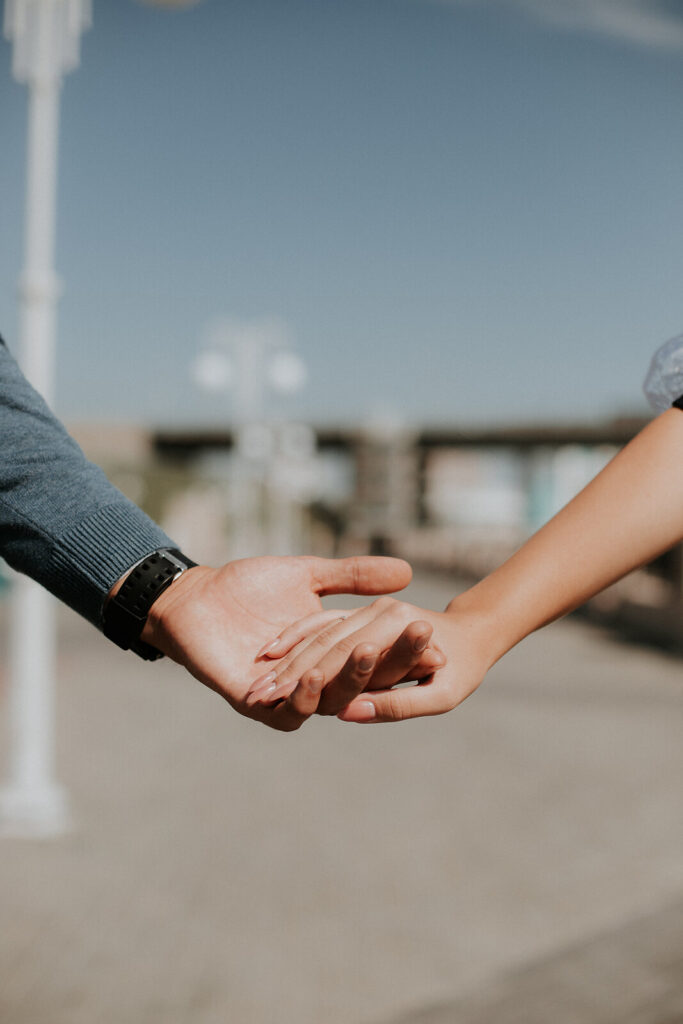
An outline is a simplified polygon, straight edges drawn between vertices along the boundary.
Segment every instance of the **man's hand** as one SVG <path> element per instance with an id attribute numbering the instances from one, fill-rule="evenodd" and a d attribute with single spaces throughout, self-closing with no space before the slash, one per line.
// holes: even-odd
<path id="1" fill-rule="evenodd" d="M 333 560 L 310 557 L 288 558 L 264 557 L 231 562 L 218 569 L 200 566 L 187 570 L 153 604 L 141 637 L 183 666 L 199 680 L 224 697 L 238 711 L 281 730 L 290 731 L 299 727 L 317 706 L 320 690 L 308 692 L 308 705 L 302 698 L 296 707 L 284 702 L 280 707 L 247 706 L 245 698 L 253 682 L 267 672 L 271 664 L 258 655 L 265 644 L 292 622 L 322 611 L 321 596 L 340 593 L 383 594 L 402 589 L 411 581 L 410 565 L 396 558 L 360 557 Z M 368 644 L 348 650 L 344 659 L 356 672 L 357 687 L 344 703 L 361 691 L 370 673 L 360 667 L 368 651 Z"/>

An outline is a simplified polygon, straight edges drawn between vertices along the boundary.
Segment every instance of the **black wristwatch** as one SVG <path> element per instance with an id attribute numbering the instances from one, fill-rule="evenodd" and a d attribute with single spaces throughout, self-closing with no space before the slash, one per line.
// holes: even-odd
<path id="1" fill-rule="evenodd" d="M 103 610 L 103 633 L 123 650 L 131 650 L 145 660 L 156 660 L 163 657 L 163 653 L 139 639 L 152 604 L 167 587 L 185 571 L 197 565 L 176 549 L 163 548 L 150 553 L 132 567 L 116 595 L 107 601 Z"/>

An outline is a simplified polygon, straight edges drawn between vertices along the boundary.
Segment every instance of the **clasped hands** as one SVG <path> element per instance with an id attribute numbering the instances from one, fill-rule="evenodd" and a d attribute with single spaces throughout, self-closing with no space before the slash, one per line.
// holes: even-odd
<path id="1" fill-rule="evenodd" d="M 457 613 L 457 600 L 443 613 L 434 612 L 385 596 L 353 612 L 322 609 L 321 596 L 343 593 L 385 595 L 405 588 L 412 576 L 410 566 L 400 559 L 358 556 L 339 560 L 308 557 L 243 559 L 217 569 L 199 565 L 183 574 L 153 605 L 142 637 L 189 670 L 199 680 L 223 696 L 240 713 L 282 731 L 295 731 L 313 714 L 336 715 L 345 722 L 386 722 L 449 711 L 474 690 L 489 667 L 476 616 Z M 413 681 L 418 685 L 395 688 L 398 684 Z"/>

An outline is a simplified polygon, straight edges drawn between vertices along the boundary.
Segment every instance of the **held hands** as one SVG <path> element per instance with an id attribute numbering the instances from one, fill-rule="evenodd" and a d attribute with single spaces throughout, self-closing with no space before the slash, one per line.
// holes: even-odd
<path id="1" fill-rule="evenodd" d="M 407 563 L 395 558 L 357 557 L 335 560 L 310 557 L 288 558 L 269 557 L 238 560 L 217 569 L 201 565 L 187 571 L 153 603 L 141 638 L 184 666 L 200 681 L 223 696 L 237 711 L 285 732 L 297 729 L 318 706 L 324 683 L 326 706 L 342 709 L 367 686 L 380 655 L 374 644 L 345 644 L 342 658 L 337 650 L 335 675 L 314 675 L 298 688 L 296 700 L 264 704 L 246 699 L 252 685 L 270 666 L 261 653 L 271 640 L 298 620 L 315 623 L 329 620 L 319 597 L 337 593 L 382 594 L 401 589 L 410 582 L 411 570 Z M 403 677 L 415 671 L 425 675 L 444 659 L 427 648 L 433 627 L 424 622 L 411 629 L 389 655 L 390 675 Z M 425 640 L 419 651 L 413 646 L 416 639 Z M 365 663 L 370 651 L 370 665 Z"/>
<path id="2" fill-rule="evenodd" d="M 252 711 L 260 707 L 264 722 L 288 708 L 296 715 L 334 714 L 346 722 L 367 723 L 397 721 L 420 716 L 441 714 L 454 708 L 475 690 L 492 664 L 484 617 L 460 610 L 456 599 L 443 614 L 425 610 L 389 597 L 384 597 L 346 617 L 343 612 L 317 612 L 288 627 L 260 653 L 274 660 L 271 671 L 257 680 L 245 699 Z M 358 690 L 359 677 L 346 669 L 353 651 L 365 676 L 362 696 Z M 397 683 L 417 680 L 419 685 L 394 689 Z"/>

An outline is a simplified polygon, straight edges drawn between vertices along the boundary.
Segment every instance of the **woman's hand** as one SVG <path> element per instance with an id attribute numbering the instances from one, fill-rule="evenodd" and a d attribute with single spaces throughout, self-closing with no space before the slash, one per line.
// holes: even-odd
<path id="1" fill-rule="evenodd" d="M 305 618 L 285 629 L 262 653 L 281 659 L 267 675 L 256 681 L 246 698 L 247 704 L 265 709 L 287 705 L 300 713 L 336 714 L 343 721 L 363 723 L 397 721 L 420 716 L 441 714 L 454 708 L 479 685 L 491 663 L 487 655 L 486 630 L 478 617 L 447 611 L 439 614 L 385 596 L 345 618 L 341 612 L 325 612 Z M 395 689 L 396 684 L 416 679 L 419 685 Z M 339 682 L 346 673 L 346 686 Z"/>

